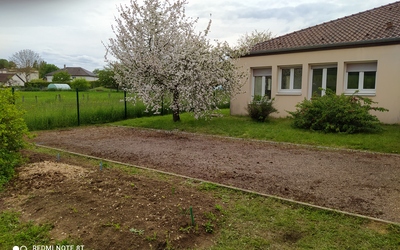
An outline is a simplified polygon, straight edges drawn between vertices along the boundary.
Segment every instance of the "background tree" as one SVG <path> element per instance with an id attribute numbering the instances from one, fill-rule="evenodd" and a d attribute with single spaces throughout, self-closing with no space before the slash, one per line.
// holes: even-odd
<path id="1" fill-rule="evenodd" d="M 145 0 L 142 6 L 134 0 L 127 6 L 118 7 L 119 17 L 115 19 L 116 23 L 112 28 L 116 38 L 111 38 L 106 48 L 108 52 L 117 61 L 107 60 L 114 68 L 116 82 L 128 91 L 136 94 L 131 100 L 135 102 L 136 98 L 140 98 L 148 108 L 156 112 L 161 109 L 162 101 L 171 100 L 167 104 L 172 111 L 174 121 L 180 121 L 180 111 L 193 112 L 195 118 L 209 115 L 223 101 L 229 101 L 229 97 L 239 91 L 242 77 L 235 65 L 233 60 L 227 58 L 230 49 L 227 43 L 219 43 L 212 45 L 207 38 L 211 22 L 202 34 L 195 31 L 196 20 L 186 17 L 184 7 L 187 2 L 183 0 L 172 1 Z M 214 94 L 217 86 L 222 90 L 218 95 Z"/>
<path id="2" fill-rule="evenodd" d="M 264 42 L 273 38 L 272 32 L 268 31 L 262 31 L 260 32 L 256 30 L 253 31 L 253 32 L 249 34 L 247 33 L 241 36 L 238 40 L 236 46 L 233 47 L 230 56 L 237 58 L 247 54 L 250 52 L 253 46 L 259 43 Z"/>
<path id="3" fill-rule="evenodd" d="M 70 85 L 72 89 L 86 90 L 90 88 L 90 82 L 83 78 L 77 78 L 70 82 Z"/>
<path id="4" fill-rule="evenodd" d="M 52 64 L 49 64 L 44 61 L 42 61 L 39 67 L 39 78 L 43 79 L 44 78 L 46 74 L 59 70 L 59 69 L 56 65 Z"/>
<path id="5" fill-rule="evenodd" d="M 4 59 L 0 59 L 0 69 L 6 68 L 7 70 L 9 68 L 9 64 L 8 60 Z"/>
<path id="6" fill-rule="evenodd" d="M 59 83 L 69 83 L 71 80 L 71 76 L 68 72 L 64 71 L 62 71 L 54 73 L 52 80 L 52 82 Z"/>
<path id="7" fill-rule="evenodd" d="M 11 58 L 9 60 L 15 63 L 18 72 L 22 74 L 24 83 L 30 81 L 30 76 L 32 72 L 34 69 L 38 69 L 38 67 L 43 60 L 41 58 L 39 54 L 31 50 L 27 49 L 25 49 L 13 54 Z"/>
<path id="8" fill-rule="evenodd" d="M 12 61 L 7 62 L 9 63 L 9 69 L 14 69 L 18 66 Z"/>
<path id="9" fill-rule="evenodd" d="M 115 75 L 114 71 L 112 69 L 108 68 L 105 67 L 103 70 L 98 70 L 97 72 L 98 80 L 101 86 L 103 86 L 107 88 L 114 88 L 118 90 L 118 84 L 114 77 Z"/>

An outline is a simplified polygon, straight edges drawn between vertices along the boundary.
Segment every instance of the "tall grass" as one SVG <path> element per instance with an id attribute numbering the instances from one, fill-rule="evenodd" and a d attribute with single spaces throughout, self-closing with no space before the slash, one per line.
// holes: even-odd
<path id="1" fill-rule="evenodd" d="M 31 92 L 25 91 L 23 92 L 18 92 L 16 96 L 16 105 L 26 111 L 24 118 L 30 130 L 39 130 L 78 126 L 78 117 L 77 96 L 75 91 L 51 91 Z M 92 124 L 112 122 L 125 119 L 124 96 L 123 92 L 110 91 L 102 92 L 90 92 L 79 92 L 79 104 L 80 124 Z M 141 102 L 135 106 L 128 102 L 127 105 L 127 118 L 140 117 L 146 115 L 144 106 Z"/>
<path id="2" fill-rule="evenodd" d="M 78 125 L 78 103 L 76 91 L 16 91 L 16 104 L 22 109 L 26 111 L 24 118 L 27 125 L 30 130 L 42 130 L 58 128 L 73 127 Z M 95 124 L 106 123 L 123 120 L 126 118 L 136 118 L 144 116 L 152 116 L 153 112 L 146 112 L 146 108 L 144 104 L 139 101 L 134 105 L 127 101 L 127 112 L 125 118 L 125 112 L 124 93 L 105 89 L 102 91 L 89 91 L 79 92 L 79 120 L 80 124 Z M 159 113 L 166 114 L 171 113 L 167 106 Z M 229 103 L 218 107 L 225 108 L 229 107 Z"/>

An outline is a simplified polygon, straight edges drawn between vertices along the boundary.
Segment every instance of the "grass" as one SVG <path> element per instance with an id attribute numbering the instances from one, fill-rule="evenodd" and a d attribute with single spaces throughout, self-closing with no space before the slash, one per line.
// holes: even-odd
<path id="1" fill-rule="evenodd" d="M 48 225 L 36 225 L 31 222 L 25 223 L 21 223 L 19 220 L 19 214 L 15 212 L 9 211 L 4 211 L 0 213 L 0 249 L 12 249 L 12 247 L 16 245 L 18 246 L 23 245 L 27 246 L 38 245 L 42 245 L 46 244 L 50 241 L 49 232 L 52 226 Z"/>
<path id="2" fill-rule="evenodd" d="M 76 91 L 48 91 L 34 92 L 24 91 L 22 92 L 16 92 L 16 104 L 22 109 L 26 111 L 23 117 L 27 125 L 30 130 L 39 130 L 78 126 L 77 100 Z M 80 124 L 94 124 L 111 122 L 125 119 L 124 96 L 124 92 L 108 91 L 87 91 L 79 93 L 79 102 Z M 127 118 L 140 117 L 146 114 L 144 105 L 139 103 L 135 106 L 127 102 Z"/>
<path id="3" fill-rule="evenodd" d="M 37 225 L 31 221 L 27 222 L 21 222 L 19 218 L 20 214 L 16 212 L 12 211 L 0 211 L 0 249 L 13 249 L 13 246 L 21 246 L 23 245 L 30 249 L 35 245 L 73 245 L 69 240 L 65 240 L 57 242 L 52 241 L 49 233 L 52 228 L 51 224 Z"/>
<path id="4" fill-rule="evenodd" d="M 28 127 L 31 131 L 36 130 L 45 130 L 57 128 L 73 127 L 78 126 L 78 105 L 76 91 L 15 91 L 16 100 L 16 104 L 22 109 L 26 111 L 23 117 Z M 125 115 L 124 92 L 119 92 L 102 88 L 97 88 L 92 90 L 79 92 L 79 124 L 100 124 L 123 120 L 125 119 Z M 127 102 L 126 115 L 127 118 L 135 118 L 145 116 L 150 116 L 152 112 L 146 112 L 145 105 L 139 101 L 134 106 L 131 102 Z M 165 106 L 162 112 L 166 114 L 170 112 Z M 126 97 L 131 97 L 128 93 Z"/>
<path id="5" fill-rule="evenodd" d="M 398 249 L 400 245 L 400 240 L 397 236 L 400 232 L 400 226 L 390 225 L 328 211 L 321 210 L 300 205 L 283 202 L 270 198 L 228 190 L 220 189 L 215 194 L 230 198 L 224 213 L 224 219 L 220 226 L 217 244 L 211 249 L 336 249 Z"/>
<path id="6" fill-rule="evenodd" d="M 290 118 L 270 119 L 264 123 L 255 122 L 248 117 L 244 116 L 230 116 L 229 109 L 221 109 L 222 117 L 215 117 L 210 120 L 196 120 L 189 114 L 181 114 L 181 122 L 173 123 L 171 115 L 148 117 L 143 117 L 139 119 L 131 119 L 112 123 L 116 125 L 169 130 L 174 130 L 215 135 L 251 139 L 263 140 L 320 146 L 364 150 L 387 153 L 400 153 L 400 125 L 383 125 L 384 131 L 380 133 L 358 134 L 329 134 L 318 132 L 298 129 L 291 127 L 292 121 Z"/>

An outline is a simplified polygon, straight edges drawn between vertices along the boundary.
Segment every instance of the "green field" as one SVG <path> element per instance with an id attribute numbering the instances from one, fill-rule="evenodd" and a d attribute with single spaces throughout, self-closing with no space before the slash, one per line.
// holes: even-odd
<path id="1" fill-rule="evenodd" d="M 26 111 L 24 118 L 30 130 L 39 130 L 78 126 L 78 118 L 77 93 L 74 91 L 42 91 L 40 92 L 16 91 L 16 105 Z M 79 92 L 79 120 L 80 124 L 92 124 L 112 122 L 125 119 L 125 113 L 124 92 L 108 91 L 88 91 L 84 92 Z M 140 117 L 146 115 L 144 105 L 139 102 L 136 106 L 128 102 L 127 105 L 127 118 L 131 118 Z"/>

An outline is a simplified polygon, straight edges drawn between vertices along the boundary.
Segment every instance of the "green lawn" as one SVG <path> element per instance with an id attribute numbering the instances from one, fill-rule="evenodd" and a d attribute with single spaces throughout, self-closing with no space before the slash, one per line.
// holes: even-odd
<path id="1" fill-rule="evenodd" d="M 292 120 L 288 118 L 282 119 L 270 119 L 264 123 L 255 122 L 248 117 L 244 116 L 230 116 L 229 109 L 221 110 L 222 117 L 214 117 L 210 120 L 195 120 L 190 114 L 181 114 L 181 122 L 174 123 L 170 115 L 151 117 L 143 117 L 139 119 L 131 119 L 117 122 L 111 124 L 116 125 L 169 130 L 175 130 L 241 138 L 285 142 L 318 146 L 364 150 L 388 153 L 400 153 L 400 125 L 383 125 L 384 131 L 379 133 L 359 134 L 327 134 L 319 132 L 296 129 L 291 126 Z"/>

